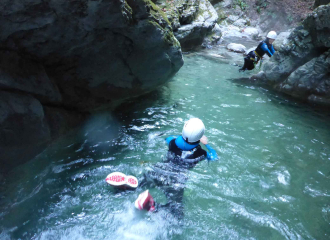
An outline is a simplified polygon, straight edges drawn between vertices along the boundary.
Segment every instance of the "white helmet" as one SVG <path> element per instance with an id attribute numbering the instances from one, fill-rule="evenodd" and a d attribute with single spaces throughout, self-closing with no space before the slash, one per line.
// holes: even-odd
<path id="1" fill-rule="evenodd" d="M 274 39 L 274 41 L 277 37 L 277 35 L 275 31 L 271 31 L 267 34 L 267 38 Z"/>
<path id="2" fill-rule="evenodd" d="M 194 143 L 199 141 L 202 137 L 204 135 L 205 127 L 203 123 L 200 119 L 196 118 L 192 118 L 186 122 L 183 128 L 182 135 L 183 139 L 187 141 L 189 143 Z"/>

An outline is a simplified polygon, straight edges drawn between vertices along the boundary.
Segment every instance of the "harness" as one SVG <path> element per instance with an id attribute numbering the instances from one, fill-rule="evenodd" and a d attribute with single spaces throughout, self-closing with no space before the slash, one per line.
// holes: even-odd
<path id="1" fill-rule="evenodd" d="M 261 59 L 266 52 L 263 50 L 262 50 L 261 46 L 264 44 L 266 44 L 269 50 L 270 48 L 271 50 L 271 44 L 269 44 L 266 40 L 262 40 L 264 41 L 261 41 L 257 47 L 254 52 L 255 52 L 257 56 Z"/>

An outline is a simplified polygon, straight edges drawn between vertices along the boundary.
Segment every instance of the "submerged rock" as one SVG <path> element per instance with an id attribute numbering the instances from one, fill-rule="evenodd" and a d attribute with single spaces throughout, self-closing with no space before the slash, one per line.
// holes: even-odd
<path id="1" fill-rule="evenodd" d="M 40 151 L 49 142 L 70 126 L 77 125 L 82 116 L 89 112 L 116 105 L 121 101 L 151 91 L 171 78 L 184 64 L 180 44 L 173 34 L 171 25 L 164 13 L 151 0 L 140 0 L 96 1 L 80 0 L 76 1 L 56 0 L 45 1 L 39 0 L 22 1 L 13 0 L 1 2 L 0 14 L 0 89 L 3 93 L 0 104 L 0 116 L 2 116 L 0 123 L 0 161 L 5 165 L 10 162 L 17 163 L 29 159 Z M 15 108 L 10 111 L 11 104 L 15 104 Z M 31 110 L 32 102 L 35 107 Z M 25 153 L 28 145 L 29 152 Z"/>

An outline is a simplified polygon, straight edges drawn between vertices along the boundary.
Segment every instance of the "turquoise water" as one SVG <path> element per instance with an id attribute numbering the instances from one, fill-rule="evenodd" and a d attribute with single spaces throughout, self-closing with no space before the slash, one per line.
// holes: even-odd
<path id="1" fill-rule="evenodd" d="M 229 64 L 223 64 L 192 54 L 185 56 L 185 64 L 173 80 L 152 93 L 124 104 L 115 112 L 102 113 L 88 121 L 85 126 L 55 144 L 30 162 L 15 169 L 1 186 L 0 211 L 0 239 L 330 239 L 330 133 L 329 114 L 315 111 L 292 100 L 288 100 L 260 86 L 253 86 L 230 80 L 244 77 L 247 73 L 238 73 L 238 68 Z M 179 221 L 163 209 L 156 213 L 137 212 L 132 203 L 145 188 L 127 192 L 117 192 L 105 183 L 104 178 L 111 172 L 118 171 L 134 175 L 141 179 L 142 174 L 155 163 L 162 161 L 166 153 L 165 136 L 180 133 L 184 122 L 191 117 L 199 117 L 204 121 L 209 142 L 221 158 L 215 162 L 202 161 L 190 172 L 184 195 L 184 219 Z M 160 189 L 152 188 L 151 192 L 157 202 L 165 203 L 166 199 Z"/>

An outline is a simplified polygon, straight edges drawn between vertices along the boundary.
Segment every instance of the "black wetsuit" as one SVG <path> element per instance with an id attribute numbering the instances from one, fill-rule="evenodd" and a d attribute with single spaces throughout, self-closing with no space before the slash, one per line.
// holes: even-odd
<path id="1" fill-rule="evenodd" d="M 183 206 L 182 202 L 183 198 L 185 184 L 188 179 L 188 169 L 192 168 L 199 162 L 207 158 L 208 154 L 198 143 L 196 147 L 195 145 L 191 150 L 183 150 L 178 147 L 176 143 L 176 138 L 175 138 L 168 142 L 169 148 L 165 161 L 160 163 L 155 164 L 150 171 L 145 174 L 145 179 L 144 183 L 150 186 L 154 185 L 159 187 L 164 193 L 167 199 L 168 203 L 164 205 L 156 204 L 156 209 L 160 208 L 167 208 L 173 215 L 179 219 L 183 218 Z"/>
<path id="2" fill-rule="evenodd" d="M 187 151 L 180 149 L 175 142 L 176 140 L 177 139 L 172 139 L 169 143 L 169 150 L 167 154 L 167 159 L 172 162 L 185 167 L 188 168 L 192 168 L 199 162 L 203 160 L 207 157 L 207 153 L 204 149 L 203 150 L 199 144 L 191 150 Z"/>
<path id="3" fill-rule="evenodd" d="M 270 58 L 274 53 L 275 51 L 272 44 L 269 43 L 269 39 L 268 38 L 265 40 L 261 41 L 257 47 L 254 51 L 250 51 L 244 59 L 244 66 L 239 70 L 242 71 L 248 70 L 252 70 L 256 67 L 255 66 L 264 55 L 265 54 L 267 54 Z"/>

